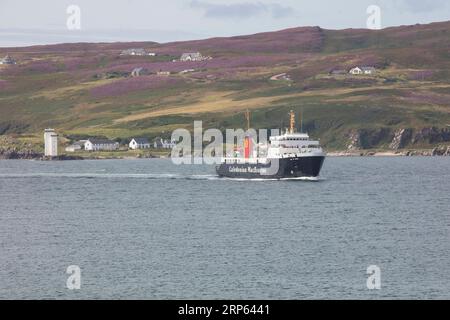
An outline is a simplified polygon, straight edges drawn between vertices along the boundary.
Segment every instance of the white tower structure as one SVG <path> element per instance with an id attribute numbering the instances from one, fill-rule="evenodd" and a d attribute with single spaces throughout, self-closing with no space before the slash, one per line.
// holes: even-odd
<path id="1" fill-rule="evenodd" d="M 54 129 L 45 129 L 44 137 L 45 145 L 45 156 L 52 157 L 56 157 L 58 154 L 58 136 L 55 131 Z"/>

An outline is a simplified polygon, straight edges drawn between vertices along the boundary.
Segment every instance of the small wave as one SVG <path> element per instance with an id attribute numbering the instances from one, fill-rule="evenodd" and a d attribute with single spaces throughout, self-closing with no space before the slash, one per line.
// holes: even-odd
<path id="1" fill-rule="evenodd" d="M 50 178 L 91 179 L 102 178 L 125 179 L 129 178 L 133 179 L 179 179 L 202 180 L 211 180 L 218 179 L 218 177 L 214 175 L 186 175 L 167 173 L 154 174 L 136 173 L 25 173 L 23 174 L 0 174 L 0 178 Z"/>
<path id="2" fill-rule="evenodd" d="M 174 179 L 193 180 L 207 180 L 214 181 L 212 180 L 233 181 L 251 181 L 255 182 L 272 181 L 319 181 L 323 180 L 322 178 L 302 177 L 274 179 L 276 178 L 236 178 L 220 177 L 214 174 L 194 175 L 187 175 L 168 173 L 161 173 L 157 174 L 149 173 L 148 174 L 144 173 L 25 173 L 21 174 L 0 174 L 0 178 L 58 178 L 81 179 L 159 179 L 165 179 L 170 180 Z"/>
<path id="3" fill-rule="evenodd" d="M 318 177 L 297 177 L 295 178 L 283 178 L 279 180 L 286 181 L 306 181 L 317 182 L 322 180 L 324 180 Z"/>
<path id="4" fill-rule="evenodd" d="M 219 178 L 221 179 L 229 181 L 243 181 L 254 182 L 275 181 L 299 181 L 316 182 L 326 180 L 321 178 L 315 177 L 317 178 L 311 177 L 305 177 L 285 178 L 279 178 L 281 179 L 273 178 L 231 178 L 225 177 L 223 178 Z"/>

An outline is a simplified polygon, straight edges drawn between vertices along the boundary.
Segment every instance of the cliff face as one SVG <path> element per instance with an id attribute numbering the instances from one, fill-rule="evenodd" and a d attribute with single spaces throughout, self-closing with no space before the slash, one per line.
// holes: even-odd
<path id="1" fill-rule="evenodd" d="M 348 134 L 348 140 L 347 151 L 380 148 L 384 149 L 387 147 L 393 150 L 398 150 L 406 148 L 413 148 L 435 146 L 440 143 L 445 144 L 450 143 L 450 130 L 447 128 L 443 128 L 429 127 L 431 128 L 414 129 L 410 128 L 392 129 L 388 128 L 364 129 L 351 130 Z"/>
<path id="2" fill-rule="evenodd" d="M 394 136 L 389 146 L 390 149 L 396 150 L 404 148 L 410 141 L 412 136 L 413 130 L 411 129 L 399 129 L 394 132 Z"/>
<path id="3" fill-rule="evenodd" d="M 418 130 L 413 137 L 411 141 L 412 144 L 422 143 L 437 144 L 435 143 L 449 142 L 450 140 L 450 129 L 446 128 L 441 128 L 441 129 L 433 127 L 429 128 L 423 128 L 422 130 Z"/>

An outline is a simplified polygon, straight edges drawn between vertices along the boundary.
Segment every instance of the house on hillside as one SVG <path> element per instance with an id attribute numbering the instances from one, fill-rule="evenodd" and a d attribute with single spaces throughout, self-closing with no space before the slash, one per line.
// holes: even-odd
<path id="1" fill-rule="evenodd" d="M 291 79 L 289 75 L 285 73 L 281 73 L 283 74 L 278 74 L 271 77 L 270 80 L 275 81 L 285 80 L 286 81 L 290 81 Z"/>
<path id="2" fill-rule="evenodd" d="M 180 61 L 186 62 L 189 61 L 202 61 L 203 59 L 203 57 L 200 52 L 195 52 L 197 53 L 183 53 L 180 59 Z"/>
<path id="3" fill-rule="evenodd" d="M 183 74 L 195 72 L 195 69 L 186 69 L 180 72 L 178 73 Z"/>
<path id="4" fill-rule="evenodd" d="M 86 151 L 111 151 L 118 150 L 119 146 L 119 143 L 117 142 L 105 139 L 100 139 L 90 138 L 85 142 L 84 146 Z"/>
<path id="5" fill-rule="evenodd" d="M 363 66 L 365 67 L 361 67 L 361 68 L 363 72 L 363 74 L 367 75 L 371 75 L 376 73 L 376 68 L 371 66 Z"/>
<path id="6" fill-rule="evenodd" d="M 359 75 L 363 74 L 363 73 L 362 69 L 358 67 L 356 67 L 352 68 L 349 72 L 350 74 L 355 75 Z"/>
<path id="7" fill-rule="evenodd" d="M 353 75 L 370 75 L 375 74 L 377 68 L 369 66 L 364 66 L 362 67 L 355 67 L 350 70 L 349 73 Z"/>
<path id="8" fill-rule="evenodd" d="M 155 139 L 154 144 L 154 148 L 161 149 L 171 149 L 175 147 L 177 143 L 174 141 L 166 140 L 159 137 Z"/>
<path id="9" fill-rule="evenodd" d="M 150 73 L 147 69 L 140 67 L 138 68 L 136 68 L 132 70 L 131 75 L 133 77 L 137 77 L 145 75 L 149 75 Z"/>
<path id="10" fill-rule="evenodd" d="M 171 72 L 169 71 L 163 71 L 161 70 L 157 72 L 157 75 L 160 76 L 170 76 Z"/>
<path id="11" fill-rule="evenodd" d="M 8 55 L 7 54 L 4 58 L 0 59 L 0 64 L 3 65 L 15 65 L 16 63 L 16 62 L 13 58 Z"/>
<path id="12" fill-rule="evenodd" d="M 133 150 L 140 149 L 149 149 L 151 146 L 149 140 L 146 138 L 134 138 L 130 141 L 129 146 L 129 148 Z"/>
<path id="13" fill-rule="evenodd" d="M 199 52 L 194 52 L 196 53 L 183 53 L 180 59 L 180 61 L 184 62 L 201 61 L 212 59 L 210 58 L 212 57 L 204 56 Z"/>
<path id="14" fill-rule="evenodd" d="M 132 49 L 127 49 L 122 51 L 120 55 L 121 56 L 156 56 L 156 53 L 151 52 L 147 52 L 145 49 L 141 48 L 130 48 Z"/>
<path id="15" fill-rule="evenodd" d="M 83 149 L 85 144 L 88 141 L 84 140 L 81 140 L 76 142 L 71 145 L 67 146 L 65 149 L 66 152 L 74 152 L 79 151 Z"/>

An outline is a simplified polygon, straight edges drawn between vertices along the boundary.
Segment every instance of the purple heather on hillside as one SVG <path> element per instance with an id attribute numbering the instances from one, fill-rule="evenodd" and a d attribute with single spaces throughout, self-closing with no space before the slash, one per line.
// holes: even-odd
<path id="1" fill-rule="evenodd" d="M 4 70 L 4 74 L 14 76 L 30 74 L 37 74 L 54 73 L 59 70 L 58 64 L 56 62 L 48 60 L 39 60 L 37 61 L 33 61 L 28 63 L 17 65 L 12 66 Z"/>
<path id="2" fill-rule="evenodd" d="M 74 71 L 85 68 L 90 69 L 94 68 L 93 67 L 97 68 L 100 64 L 101 63 L 101 59 L 106 57 L 103 55 L 99 55 L 101 56 L 79 57 L 70 57 L 66 59 L 65 59 L 61 62 L 63 71 Z"/>
<path id="3" fill-rule="evenodd" d="M 429 80 L 433 75 L 433 71 L 429 70 L 422 70 L 420 71 L 412 71 L 408 73 L 408 79 L 411 80 L 421 81 L 425 80 Z"/>
<path id="4" fill-rule="evenodd" d="M 0 90 L 4 90 L 8 88 L 8 82 L 5 80 L 1 80 L 0 78 Z"/>
<path id="5" fill-rule="evenodd" d="M 414 103 L 427 104 L 432 104 L 443 105 L 447 104 L 450 98 L 450 95 L 444 94 L 439 94 L 431 92 L 418 92 L 408 91 L 407 93 L 403 94 L 403 99 Z"/>
<path id="6" fill-rule="evenodd" d="M 39 60 L 26 65 L 25 67 L 26 71 L 40 73 L 52 73 L 58 71 L 59 68 L 57 63 L 52 61 L 43 60 Z"/>
<path id="7" fill-rule="evenodd" d="M 317 27 L 308 27 L 304 28 L 296 28 L 273 32 L 260 33 L 255 35 L 241 36 L 226 38 L 216 38 L 205 40 L 201 40 L 185 42 L 172 43 L 164 45 L 164 49 L 172 52 L 205 51 L 214 53 L 216 51 L 247 53 L 255 52 L 264 53 L 272 53 L 276 54 L 294 52 L 316 52 L 321 48 L 323 41 L 323 37 L 322 30 Z"/>

